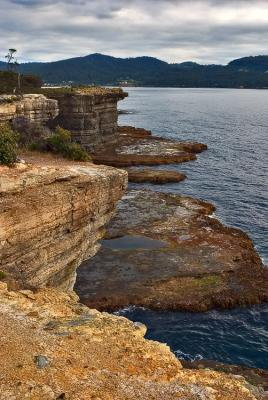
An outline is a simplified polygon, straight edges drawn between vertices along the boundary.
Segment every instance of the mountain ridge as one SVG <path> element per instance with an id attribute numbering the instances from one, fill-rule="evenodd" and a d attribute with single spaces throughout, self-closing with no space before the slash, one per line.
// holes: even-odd
<path id="1" fill-rule="evenodd" d="M 144 56 L 131 58 L 118 58 L 97 53 L 84 56 L 49 62 L 40 62 L 22 63 L 19 67 L 20 72 L 26 74 L 35 74 L 41 76 L 45 83 L 56 84 L 68 83 L 79 84 L 116 85 L 120 84 L 127 86 L 192 87 L 232 87 L 237 88 L 241 87 L 252 88 L 268 88 L 268 56 L 264 55 L 244 57 L 239 59 L 232 60 L 226 65 L 209 64 L 205 65 L 190 61 L 170 64 L 155 57 Z M 6 69 L 6 62 L 0 62 L 0 70 Z"/>

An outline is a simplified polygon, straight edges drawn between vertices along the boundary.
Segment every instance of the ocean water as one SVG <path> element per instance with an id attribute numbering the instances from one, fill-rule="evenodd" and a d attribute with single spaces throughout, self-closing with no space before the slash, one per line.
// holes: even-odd
<path id="1" fill-rule="evenodd" d="M 153 134 L 176 139 L 202 142 L 208 144 L 209 150 L 199 155 L 197 161 L 176 165 L 158 167 L 178 170 L 187 174 L 188 179 L 180 183 L 159 186 L 144 184 L 136 187 L 143 186 L 152 189 L 188 195 L 212 202 L 217 206 L 216 215 L 224 224 L 240 228 L 249 234 L 264 261 L 268 266 L 268 91 L 259 90 L 204 89 L 128 88 L 129 97 L 120 103 L 119 107 L 124 113 L 120 115 L 120 124 L 146 128 L 152 130 Z M 133 308 L 119 312 L 132 320 L 145 323 L 148 328 L 147 337 L 167 343 L 178 356 L 187 359 L 214 359 L 220 361 L 268 369 L 268 304 L 245 309 L 238 309 L 230 311 L 213 311 L 202 314 L 174 312 L 158 312 Z"/>

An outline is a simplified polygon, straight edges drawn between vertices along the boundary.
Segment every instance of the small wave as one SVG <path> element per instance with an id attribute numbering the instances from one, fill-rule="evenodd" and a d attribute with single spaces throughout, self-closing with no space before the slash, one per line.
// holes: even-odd
<path id="1" fill-rule="evenodd" d="M 194 355 L 193 355 L 186 353 L 180 350 L 175 350 L 174 352 L 177 358 L 182 359 L 186 361 L 199 361 L 205 358 L 200 354 Z"/>
<path id="2" fill-rule="evenodd" d="M 213 212 L 211 215 L 208 215 L 209 218 L 213 219 L 217 219 L 219 218 L 215 215 L 217 214 Z"/>
<path id="3" fill-rule="evenodd" d="M 113 314 L 119 316 L 125 316 L 123 315 L 127 314 L 137 311 L 135 310 L 140 310 L 144 311 L 147 309 L 143 307 L 138 307 L 134 305 L 129 305 L 131 306 L 128 306 L 119 310 L 114 312 Z"/>

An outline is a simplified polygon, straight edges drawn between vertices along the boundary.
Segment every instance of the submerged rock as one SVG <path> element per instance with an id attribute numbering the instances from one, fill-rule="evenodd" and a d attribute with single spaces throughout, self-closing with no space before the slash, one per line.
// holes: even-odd
<path id="1" fill-rule="evenodd" d="M 164 246 L 131 248 L 109 248 L 105 245 L 94 258 L 83 263 L 79 269 L 76 290 L 85 304 L 99 309 L 114 310 L 130 305 L 142 306 L 155 309 L 202 311 L 217 307 L 222 308 L 229 308 L 239 305 L 255 304 L 268 299 L 268 270 L 263 265 L 249 237 L 240 230 L 227 227 L 212 217 L 214 206 L 208 203 L 188 197 L 142 190 L 130 190 L 119 203 L 117 213 L 107 228 L 106 239 L 118 238 L 130 235 L 164 241 Z"/>

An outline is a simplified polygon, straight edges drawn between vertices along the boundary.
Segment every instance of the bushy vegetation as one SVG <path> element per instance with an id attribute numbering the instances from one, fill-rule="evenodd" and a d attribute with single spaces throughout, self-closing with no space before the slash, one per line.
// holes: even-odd
<path id="1" fill-rule="evenodd" d="M 66 158 L 76 161 L 89 161 L 90 157 L 88 153 L 77 143 L 72 142 L 71 135 L 69 131 L 58 126 L 53 134 L 44 139 L 45 138 L 41 138 L 37 141 L 33 141 L 28 147 L 32 150 L 38 150 L 42 151 L 51 152 L 55 154 L 59 154 Z"/>
<path id="2" fill-rule="evenodd" d="M 15 132 L 9 124 L 2 124 L 0 127 L 0 164 L 4 165 L 11 166 L 16 162 L 18 147 L 27 148 L 33 151 L 49 152 L 63 156 L 65 158 L 75 161 L 90 161 L 91 158 L 87 152 L 78 143 L 72 142 L 70 132 L 58 126 L 52 134 L 44 130 L 40 131 L 40 130 L 35 131 L 32 127 L 32 134 L 28 135 L 24 132 L 20 133 Z"/>
<path id="3" fill-rule="evenodd" d="M 14 89 L 17 88 L 18 84 L 18 77 L 17 73 L 10 71 L 0 71 L 0 94 L 12 94 L 14 93 Z M 38 89 L 40 89 L 43 83 L 42 79 L 40 77 L 33 75 L 21 75 L 21 92 L 24 93 L 29 93 L 34 92 Z"/>
<path id="4" fill-rule="evenodd" d="M 7 123 L 3 125 L 0 125 L 0 164 L 11 166 L 12 165 L 16 162 L 17 156 L 17 146 L 18 136 Z"/>

